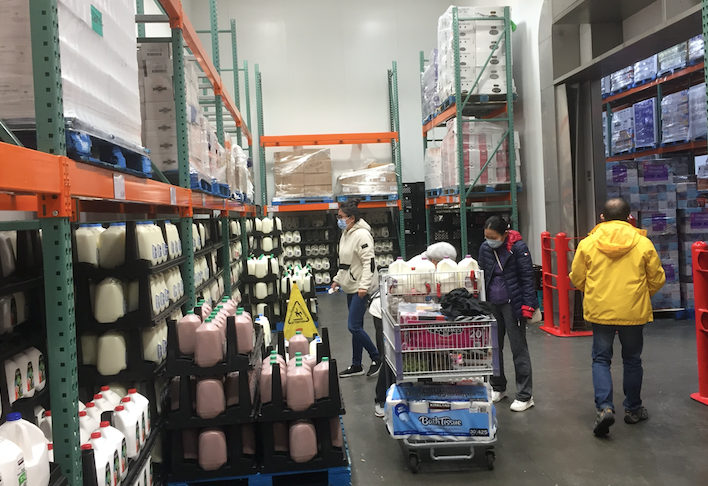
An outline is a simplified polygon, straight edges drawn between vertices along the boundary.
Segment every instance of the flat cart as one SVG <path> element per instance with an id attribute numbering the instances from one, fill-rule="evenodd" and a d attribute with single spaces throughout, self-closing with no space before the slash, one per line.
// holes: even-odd
<path id="1" fill-rule="evenodd" d="M 489 377 L 498 371 L 498 344 L 496 320 L 491 316 L 466 317 L 450 320 L 440 313 L 439 300 L 448 292 L 457 288 L 466 288 L 478 298 L 484 299 L 483 276 L 481 271 L 465 273 L 450 272 L 440 273 L 384 274 L 381 278 L 382 313 L 386 346 L 386 361 L 394 373 L 396 383 L 388 389 L 384 419 L 390 435 L 398 440 L 412 472 L 418 472 L 422 454 L 429 454 L 434 461 L 455 460 L 469 460 L 483 453 L 488 469 L 494 468 L 497 423 Z"/>

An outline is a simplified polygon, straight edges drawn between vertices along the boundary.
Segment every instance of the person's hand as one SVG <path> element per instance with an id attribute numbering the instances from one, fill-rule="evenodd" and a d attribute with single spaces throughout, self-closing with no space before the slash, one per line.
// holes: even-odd
<path id="1" fill-rule="evenodd" d="M 532 318 L 535 311 L 535 309 L 529 306 L 523 305 L 521 309 L 522 311 L 522 316 L 526 319 L 530 319 Z"/>
<path id="2" fill-rule="evenodd" d="M 338 283 L 335 281 L 334 280 L 331 284 L 331 289 L 333 290 L 337 288 L 338 287 Z"/>
<path id="3" fill-rule="evenodd" d="M 368 293 L 368 291 L 364 289 L 359 289 L 358 294 L 358 295 L 361 299 L 365 299 Z"/>

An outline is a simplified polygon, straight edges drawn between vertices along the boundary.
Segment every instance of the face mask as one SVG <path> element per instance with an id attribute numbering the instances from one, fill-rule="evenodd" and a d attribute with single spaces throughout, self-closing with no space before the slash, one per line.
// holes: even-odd
<path id="1" fill-rule="evenodd" d="M 486 239 L 486 241 L 491 248 L 493 249 L 497 249 L 502 246 L 503 242 L 502 240 Z"/>
<path id="2" fill-rule="evenodd" d="M 346 219 L 338 219 L 337 223 L 339 228 L 342 230 L 346 230 L 347 228 L 347 226 Z"/>

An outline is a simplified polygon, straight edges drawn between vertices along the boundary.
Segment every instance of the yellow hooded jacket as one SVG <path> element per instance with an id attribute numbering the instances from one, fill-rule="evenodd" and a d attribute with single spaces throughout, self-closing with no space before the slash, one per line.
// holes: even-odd
<path id="1" fill-rule="evenodd" d="M 585 294 L 584 303 L 584 319 L 592 323 L 610 325 L 641 325 L 654 320 L 650 297 L 660 290 L 665 282 L 665 274 L 654 246 L 646 236 L 646 231 L 637 229 L 627 222 L 619 221 L 607 221 L 599 224 L 591 231 L 590 235 L 579 243 L 573 262 L 570 278 L 574 286 Z"/>

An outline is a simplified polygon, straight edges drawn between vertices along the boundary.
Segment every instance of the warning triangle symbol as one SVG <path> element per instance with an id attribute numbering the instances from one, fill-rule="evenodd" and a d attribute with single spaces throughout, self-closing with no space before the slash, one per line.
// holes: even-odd
<path id="1" fill-rule="evenodd" d="M 289 340 L 299 329 L 305 337 L 312 337 L 317 331 L 314 321 L 310 313 L 309 308 L 298 287 L 297 284 L 293 284 L 287 309 L 284 325 L 284 337 Z"/>
<path id="2" fill-rule="evenodd" d="M 309 322 L 310 319 L 308 318 L 307 314 L 299 301 L 295 301 L 293 306 L 292 311 L 288 317 L 287 324 L 303 324 Z"/>

